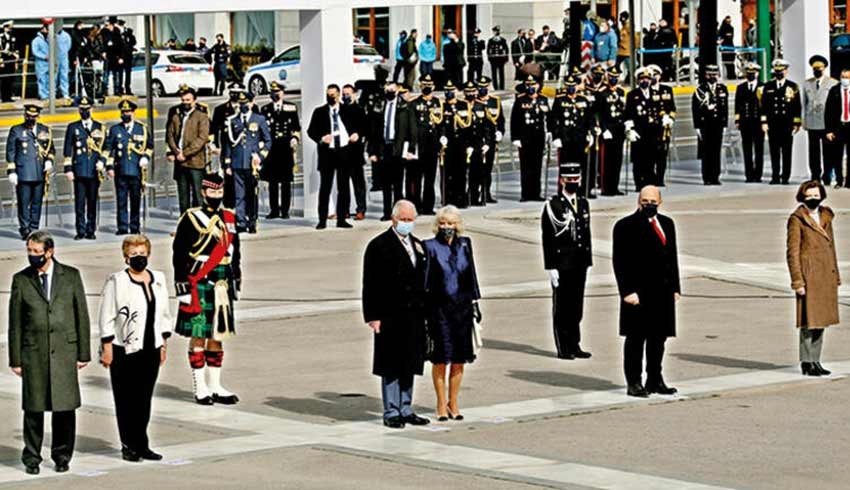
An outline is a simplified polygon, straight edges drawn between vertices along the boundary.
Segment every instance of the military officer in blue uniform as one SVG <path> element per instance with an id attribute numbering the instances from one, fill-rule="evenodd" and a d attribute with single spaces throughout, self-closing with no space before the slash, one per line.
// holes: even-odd
<path id="1" fill-rule="evenodd" d="M 258 211 L 257 194 L 258 177 L 262 161 L 267 158 L 272 143 L 270 131 L 265 116 L 254 111 L 252 103 L 253 97 L 249 92 L 241 91 L 238 96 L 239 111 L 227 119 L 222 149 L 223 165 L 226 174 L 233 177 L 235 194 L 235 208 L 237 220 L 237 232 L 256 233 L 256 224 Z"/>
<path id="2" fill-rule="evenodd" d="M 24 123 L 11 127 L 6 146 L 7 173 L 10 183 L 16 188 L 19 228 L 21 238 L 25 240 L 30 232 L 39 228 L 42 203 L 45 191 L 45 182 L 52 170 L 55 153 L 51 131 L 49 127 L 38 122 L 41 107 L 28 103 L 24 108 Z"/>
<path id="3" fill-rule="evenodd" d="M 105 166 L 105 159 L 103 149 L 106 137 L 106 130 L 102 123 L 93 120 L 91 115 L 92 99 L 83 95 L 78 100 L 80 119 L 68 125 L 65 135 L 63 150 L 65 175 L 74 185 L 76 228 L 75 240 L 88 239 L 94 241 L 97 217 L 97 203 L 100 183 Z"/>
<path id="4" fill-rule="evenodd" d="M 109 177 L 115 179 L 115 185 L 117 201 L 117 228 L 116 235 L 140 234 L 141 193 L 147 176 L 147 169 L 153 154 L 153 134 L 146 125 L 134 119 L 136 104 L 128 100 L 122 100 L 117 107 L 121 113 L 121 122 L 110 127 L 104 147 L 104 154 L 108 157 L 107 170 Z M 128 196 L 129 198 L 129 220 L 128 217 Z"/>

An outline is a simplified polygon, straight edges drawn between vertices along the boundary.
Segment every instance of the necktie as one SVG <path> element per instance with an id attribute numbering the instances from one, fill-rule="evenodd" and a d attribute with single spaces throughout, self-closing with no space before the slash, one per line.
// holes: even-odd
<path id="1" fill-rule="evenodd" d="M 848 93 L 848 89 L 843 89 L 843 109 L 842 122 L 846 122 L 850 121 L 850 93 Z"/>
<path id="2" fill-rule="evenodd" d="M 574 197 L 570 199 L 570 204 L 574 210 L 577 210 L 576 201 L 575 197 Z"/>
<path id="3" fill-rule="evenodd" d="M 45 273 L 40 274 L 40 275 L 42 287 L 43 292 L 45 297 L 49 299 L 48 281 L 47 274 Z"/>
<path id="4" fill-rule="evenodd" d="M 334 138 L 334 148 L 340 148 L 341 140 L 340 142 L 339 127 L 339 119 L 338 110 L 334 108 L 333 113 L 332 121 L 333 119 L 333 125 L 332 130 Z"/>
<path id="5" fill-rule="evenodd" d="M 243 126 L 246 126 L 248 122 L 248 117 L 246 116 L 242 116 L 242 120 Z"/>
<path id="6" fill-rule="evenodd" d="M 666 238 L 658 223 L 657 219 L 653 218 L 651 221 L 652 225 L 663 246 L 666 246 Z"/>
<path id="7" fill-rule="evenodd" d="M 409 237 L 405 237 L 402 241 L 403 245 L 404 245 L 405 249 L 409 256 L 412 264 L 415 268 L 416 263 L 416 259 L 415 254 L 409 240 L 410 240 Z"/>
<path id="8" fill-rule="evenodd" d="M 819 91 L 820 87 L 821 81 L 818 79 L 816 82 L 816 87 Z"/>
<path id="9" fill-rule="evenodd" d="M 393 105 L 390 102 L 387 106 L 386 110 L 384 128 L 385 128 L 384 133 L 384 141 L 390 141 L 390 133 L 391 127 L 390 125 L 392 121 L 391 117 Z"/>

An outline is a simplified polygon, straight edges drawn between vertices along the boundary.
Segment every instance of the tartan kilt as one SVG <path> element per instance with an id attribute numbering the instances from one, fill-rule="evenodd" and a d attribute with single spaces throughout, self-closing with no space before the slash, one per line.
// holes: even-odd
<path id="1" fill-rule="evenodd" d="M 175 333 L 185 337 L 208 338 L 214 338 L 213 326 L 216 314 L 215 307 L 215 283 L 222 279 L 228 282 L 229 309 L 222 315 L 227 318 L 219 318 L 219 325 L 230 325 L 229 335 L 235 335 L 235 331 L 233 303 L 233 284 L 230 266 L 226 265 L 219 265 L 210 272 L 205 280 L 201 281 L 197 284 L 201 313 L 192 315 L 179 310 L 175 329 Z"/>

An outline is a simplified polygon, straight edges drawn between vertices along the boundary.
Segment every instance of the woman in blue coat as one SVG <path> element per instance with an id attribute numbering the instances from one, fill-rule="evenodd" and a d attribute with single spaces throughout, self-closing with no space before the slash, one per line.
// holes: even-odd
<path id="1" fill-rule="evenodd" d="M 435 238 L 424 240 L 423 245 L 427 256 L 426 287 L 428 302 L 428 332 L 433 345 L 429 357 L 432 364 L 432 375 L 437 398 L 437 415 L 439 421 L 462 420 L 458 404 L 458 396 L 465 364 L 473 362 L 476 358 L 473 346 L 473 321 L 481 322 L 481 314 L 477 303 L 480 294 L 470 238 L 463 236 L 464 226 L 457 207 L 449 205 L 439 210 L 436 214 L 434 228 Z M 450 365 L 448 393 L 446 389 L 446 365 Z"/>

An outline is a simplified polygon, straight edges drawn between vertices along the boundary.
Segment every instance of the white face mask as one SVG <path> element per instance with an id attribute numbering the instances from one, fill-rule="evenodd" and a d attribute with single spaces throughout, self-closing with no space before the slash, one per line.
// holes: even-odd
<path id="1" fill-rule="evenodd" d="M 841 86 L 844 87 L 850 87 L 850 79 L 844 78 L 842 78 L 841 81 Z"/>

